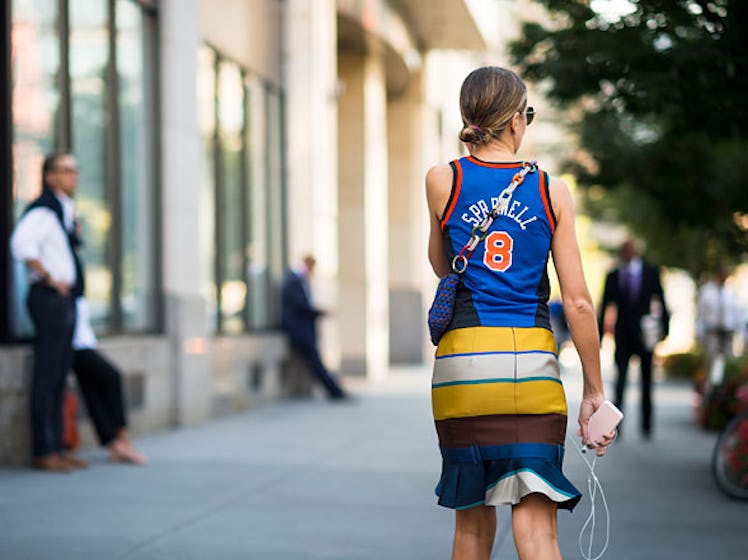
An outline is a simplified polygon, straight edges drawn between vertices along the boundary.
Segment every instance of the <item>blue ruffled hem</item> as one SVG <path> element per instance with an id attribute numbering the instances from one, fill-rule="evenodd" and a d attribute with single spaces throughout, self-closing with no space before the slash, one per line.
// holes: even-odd
<path id="1" fill-rule="evenodd" d="M 532 493 L 541 493 L 557 503 L 559 508 L 572 511 L 581 498 L 581 494 L 573 484 L 563 475 L 560 465 L 546 459 L 530 458 L 511 458 L 476 462 L 453 462 L 443 461 L 442 474 L 436 489 L 439 505 L 454 509 L 466 509 L 480 505 L 517 504 L 524 497 Z"/>

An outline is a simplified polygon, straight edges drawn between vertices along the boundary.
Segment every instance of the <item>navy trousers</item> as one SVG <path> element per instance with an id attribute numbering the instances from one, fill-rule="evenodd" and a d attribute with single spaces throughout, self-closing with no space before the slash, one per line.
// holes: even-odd
<path id="1" fill-rule="evenodd" d="M 62 296 L 55 290 L 47 286 L 33 285 L 30 289 L 27 301 L 27 306 L 35 329 L 34 356 L 30 397 L 30 409 L 32 436 L 32 452 L 35 457 L 42 457 L 62 451 L 62 407 L 66 376 L 72 361 L 72 340 L 75 324 L 75 300 L 73 296 Z"/>
<path id="2" fill-rule="evenodd" d="M 120 372 L 95 349 L 82 349 L 74 351 L 73 360 L 73 370 L 76 376 L 79 388 L 101 445 L 108 445 L 126 425 L 125 409 L 123 397 Z"/>
<path id="3" fill-rule="evenodd" d="M 639 355 L 641 376 L 640 382 L 641 390 L 641 405 L 640 428 L 642 433 L 647 436 L 651 435 L 652 429 L 653 404 L 652 399 L 652 367 L 653 353 L 645 348 L 642 343 L 633 337 L 616 339 L 615 361 L 617 372 L 617 377 L 615 387 L 615 405 L 623 411 L 630 358 L 634 355 Z"/>
<path id="4" fill-rule="evenodd" d="M 315 344 L 290 338 L 290 342 L 291 348 L 301 356 L 307 364 L 313 374 L 324 386 L 331 398 L 337 399 L 344 396 L 344 392 L 341 388 L 330 375 L 323 363 Z"/>

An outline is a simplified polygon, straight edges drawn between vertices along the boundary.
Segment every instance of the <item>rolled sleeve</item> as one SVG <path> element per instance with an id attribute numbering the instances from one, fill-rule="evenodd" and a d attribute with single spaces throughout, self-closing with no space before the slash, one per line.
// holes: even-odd
<path id="1" fill-rule="evenodd" d="M 36 208 L 27 213 L 20 221 L 17 225 L 11 238 L 10 247 L 14 259 L 25 262 L 31 260 L 40 259 L 42 243 L 50 228 L 54 226 L 56 218 L 50 211 L 44 208 Z"/>

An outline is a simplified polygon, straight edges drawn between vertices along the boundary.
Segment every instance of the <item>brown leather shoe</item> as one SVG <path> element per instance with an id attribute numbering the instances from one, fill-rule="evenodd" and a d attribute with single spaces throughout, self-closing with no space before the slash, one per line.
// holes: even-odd
<path id="1" fill-rule="evenodd" d="M 66 454 L 62 456 L 62 460 L 68 464 L 70 468 L 75 469 L 87 469 L 89 465 L 88 461 L 77 456 L 72 454 Z"/>
<path id="2" fill-rule="evenodd" d="M 32 466 L 36 469 L 43 470 L 51 472 L 66 473 L 70 472 L 71 468 L 67 462 L 63 458 L 56 454 L 51 454 L 43 457 L 34 457 L 32 461 Z"/>

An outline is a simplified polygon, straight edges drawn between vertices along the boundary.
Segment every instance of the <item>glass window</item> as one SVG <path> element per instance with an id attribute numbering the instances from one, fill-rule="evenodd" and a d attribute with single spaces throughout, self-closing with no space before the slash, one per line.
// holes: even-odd
<path id="1" fill-rule="evenodd" d="M 38 196 L 41 190 L 41 166 L 45 155 L 53 151 L 58 130 L 60 95 L 56 82 L 60 72 L 59 36 L 56 26 L 58 16 L 56 3 L 45 0 L 13 0 L 12 9 L 13 17 L 11 37 L 13 143 L 13 184 L 14 218 L 18 219 L 28 204 Z M 13 262 L 11 283 L 13 287 L 12 308 L 12 332 L 18 336 L 29 336 L 33 331 L 26 310 L 25 303 L 27 287 L 24 263 Z"/>
<path id="2" fill-rule="evenodd" d="M 158 318 L 156 249 L 158 242 L 154 218 L 156 210 L 155 133 L 151 124 L 156 121 L 154 80 L 154 13 L 133 0 L 12 0 L 13 209 L 16 220 L 28 203 L 40 193 L 41 165 L 44 155 L 57 151 L 70 151 L 77 157 L 81 172 L 75 206 L 83 227 L 84 246 L 81 254 L 86 265 L 86 295 L 90 302 L 94 324 L 99 332 L 154 329 Z M 13 304 L 11 319 L 13 336 L 33 334 L 25 310 L 26 276 L 22 263 L 14 263 L 10 280 Z M 58 13 L 58 7 L 65 7 L 68 13 Z M 63 36 L 59 31 L 65 27 L 69 32 Z"/>
<path id="3" fill-rule="evenodd" d="M 267 138 L 268 182 L 267 188 L 269 225 L 268 223 L 269 237 L 269 259 L 270 281 L 273 288 L 270 300 L 271 307 L 270 316 L 276 318 L 280 316 L 280 297 L 279 288 L 281 284 L 285 266 L 284 239 L 285 224 L 284 219 L 284 200 L 282 148 L 282 107 L 280 95 L 274 91 L 267 91 L 267 113 L 268 117 Z"/>
<path id="4" fill-rule="evenodd" d="M 249 192 L 247 214 L 249 222 L 249 235 L 247 248 L 249 296 L 248 305 L 249 327 L 255 329 L 267 327 L 270 322 L 270 298 L 271 276 L 268 255 L 268 206 L 267 191 L 268 179 L 266 117 L 267 117 L 265 87 L 261 80 L 254 78 L 247 84 L 248 111 L 250 115 L 247 130 L 247 151 L 250 188 Z"/>
<path id="5" fill-rule="evenodd" d="M 201 129 L 205 144 L 206 158 L 204 208 L 210 208 L 212 230 L 206 231 L 204 253 L 210 260 L 205 262 L 205 268 L 210 271 L 205 291 L 209 301 L 218 312 L 212 323 L 219 332 L 238 333 L 248 330 L 270 328 L 277 325 L 279 316 L 279 288 L 286 263 L 283 182 L 282 133 L 282 98 L 279 92 L 270 90 L 266 82 L 256 76 L 250 76 L 239 66 L 207 46 L 199 52 L 199 76 L 198 89 Z"/>
<path id="6" fill-rule="evenodd" d="M 87 0 L 69 0 L 69 15 L 70 35 L 69 39 L 72 131 L 72 151 L 77 158 L 80 169 L 79 185 L 76 197 L 76 207 L 83 229 L 84 244 L 82 254 L 86 272 L 86 295 L 91 312 L 92 323 L 98 327 L 106 327 L 110 320 L 112 297 L 112 271 L 107 258 L 111 249 L 108 245 L 112 221 L 111 207 L 107 194 L 107 149 L 108 145 L 106 84 L 109 50 L 107 3 Z"/>
<path id="7" fill-rule="evenodd" d="M 242 246 L 242 193 L 244 189 L 242 173 L 242 135 L 244 119 L 244 95 L 241 69 L 233 62 L 221 61 L 219 65 L 218 116 L 220 154 L 220 186 L 219 190 L 220 218 L 219 254 L 221 285 L 219 297 L 221 316 L 221 330 L 230 334 L 244 331 L 243 316 L 246 298 L 246 284 L 244 280 Z"/>
<path id="8" fill-rule="evenodd" d="M 151 102 L 147 95 L 148 78 L 153 72 L 149 57 L 145 57 L 144 40 L 146 36 L 147 19 L 140 8 L 130 0 L 117 0 L 116 6 L 119 133 L 119 155 L 121 226 L 121 285 L 120 302 L 125 330 L 143 330 L 155 324 L 157 307 L 156 288 L 155 229 L 152 217 L 155 200 L 153 186 L 154 180 L 154 150 L 152 123 L 156 120 Z"/>

